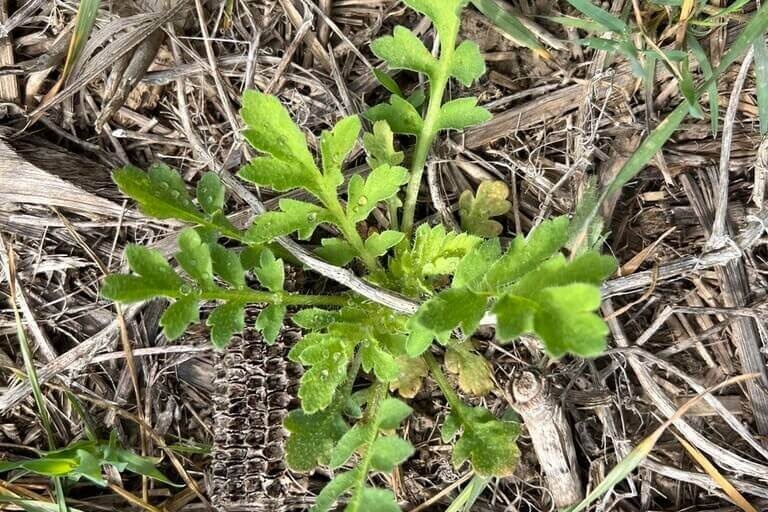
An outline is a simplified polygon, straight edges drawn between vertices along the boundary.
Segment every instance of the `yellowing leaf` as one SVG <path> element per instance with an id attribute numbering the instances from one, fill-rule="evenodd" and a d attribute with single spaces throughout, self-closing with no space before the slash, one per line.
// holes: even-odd
<path id="1" fill-rule="evenodd" d="M 490 367 L 485 358 L 473 352 L 469 347 L 465 347 L 464 344 L 455 344 L 448 347 L 445 354 L 444 361 L 446 368 L 452 373 L 458 375 L 459 388 L 464 392 L 479 396 L 485 395 L 493 389 L 494 384 Z"/>
<path id="2" fill-rule="evenodd" d="M 428 374 L 428 368 L 422 358 L 416 357 L 400 356 L 396 358 L 396 363 L 399 369 L 399 373 L 397 378 L 389 383 L 390 390 L 398 392 L 403 398 L 413 398 L 421 389 L 424 377 Z"/>
<path id="3" fill-rule="evenodd" d="M 495 237 L 500 235 L 502 231 L 502 226 L 499 222 L 491 220 L 491 218 L 506 214 L 511 207 L 511 203 L 507 200 L 509 189 L 503 181 L 482 181 L 478 188 L 474 198 L 470 190 L 463 191 L 459 200 L 459 207 L 462 229 L 470 233 L 483 237 Z"/>

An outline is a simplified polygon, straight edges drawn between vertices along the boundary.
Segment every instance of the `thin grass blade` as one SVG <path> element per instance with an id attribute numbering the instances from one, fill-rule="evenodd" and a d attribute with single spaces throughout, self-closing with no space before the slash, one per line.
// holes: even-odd
<path id="1" fill-rule="evenodd" d="M 495 0 L 472 0 L 472 4 L 482 13 L 499 29 L 515 42 L 533 51 L 544 58 L 549 58 L 550 54 L 536 38 L 536 36 L 527 28 L 510 12 L 503 7 Z"/>
<path id="2" fill-rule="evenodd" d="M 600 24 L 608 31 L 619 33 L 625 33 L 629 31 L 628 25 L 623 21 L 609 12 L 593 4 L 591 0 L 568 0 L 568 3 L 592 20 Z"/>
<path id="3" fill-rule="evenodd" d="M 754 50 L 754 68 L 756 77 L 755 84 L 758 107 L 760 129 L 761 135 L 765 136 L 768 132 L 768 49 L 766 46 L 764 35 L 755 40 L 753 44 Z"/>
<path id="4" fill-rule="evenodd" d="M 689 32 L 686 36 L 687 45 L 698 62 L 705 80 L 710 79 L 713 75 L 713 70 L 710 62 L 704 50 L 694 35 Z M 719 113 L 718 90 L 716 81 L 712 81 L 707 88 L 710 108 L 710 118 L 711 128 L 713 136 L 717 135 L 719 128 Z"/>
<path id="5" fill-rule="evenodd" d="M 78 10 L 77 15 L 75 28 L 71 38 L 62 76 L 65 81 L 88 40 L 92 31 L 101 2 L 100 0 L 81 0 Z"/>

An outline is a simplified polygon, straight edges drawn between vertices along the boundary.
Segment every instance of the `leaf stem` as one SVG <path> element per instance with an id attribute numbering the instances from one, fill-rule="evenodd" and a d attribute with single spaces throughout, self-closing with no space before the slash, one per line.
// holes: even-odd
<path id="1" fill-rule="evenodd" d="M 219 288 L 211 290 L 204 290 L 199 293 L 199 298 L 203 300 L 211 300 L 234 301 L 252 303 L 264 303 L 288 305 L 321 306 L 344 306 L 349 302 L 349 298 L 343 295 L 307 295 L 295 294 L 284 292 L 270 292 L 246 289 L 234 290 Z M 172 298 L 179 298 L 183 296 L 179 292 L 176 296 L 172 296 Z"/>
<path id="2" fill-rule="evenodd" d="M 439 129 L 438 125 L 443 96 L 449 79 L 458 29 L 458 25 L 456 21 L 440 43 L 440 57 L 434 73 L 430 76 L 429 101 L 421 132 L 417 138 L 417 142 L 411 164 L 409 181 L 404 202 L 401 231 L 405 234 L 406 239 L 410 237 L 414 221 L 415 209 L 424 169 L 429 152 Z"/>
<path id="3" fill-rule="evenodd" d="M 358 476 L 358 480 L 354 485 L 354 492 L 347 509 L 351 512 L 356 512 L 360 510 L 361 502 L 363 494 L 362 490 L 365 485 L 370 466 L 372 460 L 373 452 L 371 448 L 379 433 L 379 429 L 377 421 L 379 406 L 387 391 L 386 385 L 382 383 L 377 383 L 371 398 L 365 411 L 362 421 L 366 423 L 370 423 L 373 427 L 369 436 L 365 442 L 366 448 L 365 453 L 357 466 Z"/>
<path id="4" fill-rule="evenodd" d="M 461 417 L 461 411 L 464 404 L 454 391 L 448 380 L 434 356 L 428 351 L 422 356 L 429 369 L 432 376 L 435 380 L 441 390 L 452 410 L 456 411 Z"/>

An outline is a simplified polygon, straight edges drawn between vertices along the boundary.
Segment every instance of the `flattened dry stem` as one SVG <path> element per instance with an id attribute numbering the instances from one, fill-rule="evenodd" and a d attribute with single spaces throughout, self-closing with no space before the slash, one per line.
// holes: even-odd
<path id="1" fill-rule="evenodd" d="M 532 440 L 533 446 L 546 479 L 556 507 L 561 508 L 571 506 L 581 501 L 584 497 L 576 459 L 576 454 L 570 427 L 560 406 L 551 395 L 547 382 L 530 372 L 524 372 L 521 377 L 515 380 L 510 389 L 515 400 L 514 407 L 522 417 Z"/>

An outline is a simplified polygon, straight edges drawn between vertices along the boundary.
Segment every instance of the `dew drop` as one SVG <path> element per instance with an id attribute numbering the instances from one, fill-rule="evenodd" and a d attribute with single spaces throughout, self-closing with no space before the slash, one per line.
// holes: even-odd
<path id="1" fill-rule="evenodd" d="M 315 222 L 317 218 L 317 213 L 313 212 L 307 215 L 307 221 L 311 222 Z"/>
<path id="2" fill-rule="evenodd" d="M 324 378 L 328 378 L 329 376 L 329 371 L 324 369 L 324 370 L 321 371 L 321 376 Z"/>
<path id="3" fill-rule="evenodd" d="M 365 196 L 362 196 L 358 199 L 357 204 L 360 206 L 364 206 L 367 204 L 368 200 L 369 199 Z"/>
<path id="4" fill-rule="evenodd" d="M 192 291 L 193 290 L 191 286 L 187 284 L 183 284 L 180 289 L 181 293 L 185 295 L 190 294 Z"/>

